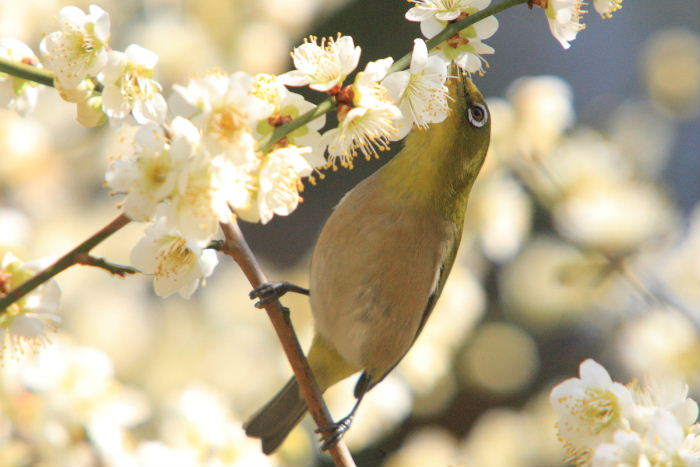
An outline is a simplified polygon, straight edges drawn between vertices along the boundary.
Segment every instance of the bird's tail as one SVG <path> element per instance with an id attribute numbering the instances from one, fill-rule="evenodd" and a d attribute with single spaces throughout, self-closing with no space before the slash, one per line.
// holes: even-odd
<path id="1" fill-rule="evenodd" d="M 305 414 L 307 407 L 302 395 L 296 378 L 292 377 L 289 381 L 276 396 L 257 412 L 243 425 L 248 436 L 262 439 L 262 449 L 265 454 L 269 454 L 275 451 Z M 320 335 L 316 334 L 309 351 L 308 360 L 319 387 L 322 392 L 334 384 L 358 371 L 358 369 L 347 363 L 337 352 L 334 347 Z"/>
<path id="2" fill-rule="evenodd" d="M 262 449 L 265 454 L 272 454 L 286 438 L 290 432 L 300 421 L 308 408 L 300 392 L 296 377 L 292 377 L 279 393 L 248 420 L 244 425 L 247 436 L 260 438 L 262 442 Z"/>

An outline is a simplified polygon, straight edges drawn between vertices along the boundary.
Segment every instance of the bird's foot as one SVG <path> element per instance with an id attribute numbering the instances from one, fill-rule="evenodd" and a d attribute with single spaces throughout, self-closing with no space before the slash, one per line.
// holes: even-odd
<path id="1" fill-rule="evenodd" d="M 253 305 L 257 308 L 263 308 L 268 303 L 278 299 L 288 292 L 292 292 L 309 295 L 309 290 L 287 282 L 267 282 L 254 289 L 249 294 L 250 299 L 260 299 Z"/>
<path id="2" fill-rule="evenodd" d="M 338 443 L 351 426 L 353 420 L 354 414 L 350 414 L 328 427 L 324 427 L 316 429 L 315 432 L 321 434 L 321 441 L 323 441 L 321 448 L 322 451 L 326 451 Z"/>

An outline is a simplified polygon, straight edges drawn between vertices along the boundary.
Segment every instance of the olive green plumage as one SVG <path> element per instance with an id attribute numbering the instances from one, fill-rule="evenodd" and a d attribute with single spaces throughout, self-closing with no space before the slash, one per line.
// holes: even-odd
<path id="1" fill-rule="evenodd" d="M 469 192 L 484 161 L 490 139 L 490 119 L 483 97 L 470 79 L 458 78 L 448 82 L 451 98 L 449 115 L 446 120 L 424 129 L 414 129 L 407 139 L 403 150 L 388 163 L 349 192 L 338 205 L 323 228 L 313 253 L 310 280 L 310 296 L 316 332 L 309 355 L 309 362 L 322 390 L 359 371 L 363 371 L 363 385 L 356 388 L 356 396 L 361 396 L 384 378 L 408 351 L 424 326 L 441 292 L 454 262 L 461 237 Z M 262 439 L 264 453 L 274 452 L 307 410 L 293 377 L 281 391 L 245 424 L 247 435 Z"/>

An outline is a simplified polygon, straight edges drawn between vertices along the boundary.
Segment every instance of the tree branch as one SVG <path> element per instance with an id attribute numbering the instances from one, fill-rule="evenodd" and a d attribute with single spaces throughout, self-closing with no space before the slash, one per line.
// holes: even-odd
<path id="1" fill-rule="evenodd" d="M 53 87 L 54 85 L 54 78 L 52 73 L 47 70 L 19 62 L 17 62 L 0 58 L 0 73 L 6 73 L 12 76 L 35 82 L 46 86 Z"/>
<path id="2" fill-rule="evenodd" d="M 45 282 L 66 269 L 85 260 L 85 255 L 92 249 L 107 238 L 130 222 L 130 220 L 125 214 L 121 214 L 108 224 L 48 267 L 38 273 L 28 280 L 9 292 L 7 295 L 0 297 L 0 314 L 4 313 L 10 305 L 17 301 Z"/>
<path id="3" fill-rule="evenodd" d="M 94 257 L 88 253 L 81 253 L 76 256 L 76 264 L 96 267 L 105 270 L 113 275 L 121 277 L 138 273 L 140 271 L 134 267 L 113 263 L 108 261 L 103 258 Z"/>
<path id="4" fill-rule="evenodd" d="M 327 427 L 333 425 L 333 419 L 323 400 L 321 392 L 295 334 L 288 310 L 283 307 L 277 299 L 264 304 L 265 309 L 271 321 L 293 370 L 310 413 L 318 427 Z M 225 238 L 224 244 L 221 250 L 232 258 L 239 266 L 248 279 L 253 289 L 268 281 L 249 247 L 236 222 L 221 223 Z M 328 450 L 336 466 L 355 467 L 354 462 L 348 449 L 342 440 Z"/>

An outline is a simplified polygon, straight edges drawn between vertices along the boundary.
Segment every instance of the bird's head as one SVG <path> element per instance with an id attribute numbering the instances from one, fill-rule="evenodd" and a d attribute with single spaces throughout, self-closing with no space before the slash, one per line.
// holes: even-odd
<path id="1" fill-rule="evenodd" d="M 414 128 L 406 140 L 404 150 L 396 158 L 390 171 L 398 186 L 401 179 L 412 174 L 412 191 L 419 197 L 433 199 L 436 204 L 450 205 L 454 203 L 466 205 L 466 197 L 485 159 L 490 140 L 490 114 L 484 98 L 472 80 L 460 72 L 453 65 L 448 82 L 450 112 L 443 122 L 430 124 L 426 129 Z"/>

